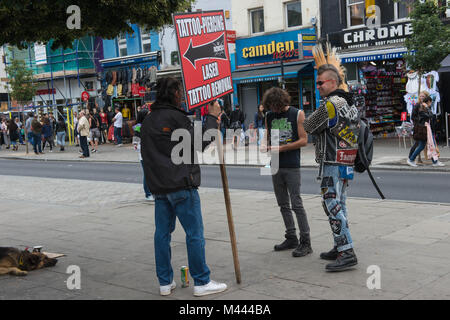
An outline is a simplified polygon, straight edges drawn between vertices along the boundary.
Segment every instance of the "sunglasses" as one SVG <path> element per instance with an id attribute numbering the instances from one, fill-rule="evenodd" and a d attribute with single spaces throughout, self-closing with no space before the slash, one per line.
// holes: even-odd
<path id="1" fill-rule="evenodd" d="M 317 81 L 316 84 L 317 86 L 321 86 L 325 83 L 331 81 L 333 81 L 333 79 L 328 79 L 330 80 L 321 81 Z"/>

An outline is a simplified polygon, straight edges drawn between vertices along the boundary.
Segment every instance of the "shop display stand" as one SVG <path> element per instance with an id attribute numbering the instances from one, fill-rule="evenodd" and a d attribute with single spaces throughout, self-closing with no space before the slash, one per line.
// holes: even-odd
<path id="1" fill-rule="evenodd" d="M 365 115 L 368 120 L 372 132 L 375 138 L 383 138 L 396 137 L 395 127 L 400 123 L 401 113 L 404 107 L 402 101 L 405 87 L 404 80 L 404 73 L 401 71 L 388 71 L 378 69 L 377 71 L 364 72 L 364 76 L 367 87 L 367 93 L 364 95 L 366 108 Z"/>

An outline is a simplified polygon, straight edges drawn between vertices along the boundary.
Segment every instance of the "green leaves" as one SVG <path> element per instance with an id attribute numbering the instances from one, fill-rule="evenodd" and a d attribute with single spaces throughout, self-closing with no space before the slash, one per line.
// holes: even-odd
<path id="1" fill-rule="evenodd" d="M 33 74 L 32 70 L 28 69 L 25 64 L 24 60 L 12 60 L 10 65 L 6 66 L 6 71 L 9 77 L 10 95 L 11 93 L 12 98 L 20 102 L 26 102 L 31 101 L 35 94 L 36 90 L 36 85 L 33 81 Z"/>
<path id="2" fill-rule="evenodd" d="M 27 47 L 27 43 L 41 42 L 46 43 L 54 39 L 52 50 L 60 47 L 69 48 L 74 40 L 87 35 L 92 36 L 97 36 L 108 39 L 114 38 L 122 32 L 133 33 L 128 23 L 134 23 L 154 29 L 172 23 L 172 13 L 185 11 L 194 0 L 57 0 L 42 0 L 38 1 L 20 0 L 1 0 L 0 5 L 0 46 L 6 43 L 21 48 Z M 72 5 L 77 5 L 80 9 L 81 29 L 68 29 L 67 20 L 71 15 L 66 13 L 67 8 Z"/>
<path id="3" fill-rule="evenodd" d="M 414 8 L 410 15 L 412 20 L 413 34 L 410 38 L 406 39 L 405 44 L 409 51 L 414 51 L 414 53 L 405 56 L 408 64 L 411 68 L 417 70 L 422 74 L 434 70 L 440 69 L 440 63 L 450 52 L 450 26 L 443 24 L 439 16 L 443 8 L 437 7 L 434 1 L 426 1 L 422 3 L 418 0 L 414 4 Z"/>

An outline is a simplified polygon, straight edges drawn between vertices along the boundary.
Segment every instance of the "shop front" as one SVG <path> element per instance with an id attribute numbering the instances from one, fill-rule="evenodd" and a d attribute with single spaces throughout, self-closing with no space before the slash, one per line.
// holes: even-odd
<path id="1" fill-rule="evenodd" d="M 138 108 L 146 103 L 151 94 L 150 93 L 156 82 L 158 65 L 157 58 L 157 52 L 146 53 L 130 56 L 100 60 L 101 65 L 103 69 L 102 78 L 102 98 L 104 102 L 104 108 L 106 109 L 111 106 L 113 108 L 117 106 L 120 108 L 125 120 L 132 120 L 136 118 Z"/>
<path id="2" fill-rule="evenodd" d="M 328 34 L 328 39 L 337 50 L 342 63 L 347 70 L 347 80 L 352 91 L 362 98 L 361 108 L 370 125 L 371 130 L 376 138 L 397 137 L 396 127 L 401 125 L 405 118 L 409 118 L 414 105 L 418 100 L 418 86 L 419 80 L 415 71 L 408 69 L 404 56 L 408 51 L 404 43 L 405 39 L 412 34 L 412 26 L 410 21 L 391 23 L 370 29 L 366 27 L 342 31 Z M 438 104 L 440 100 L 436 85 L 438 78 L 431 72 L 421 79 L 421 91 L 425 90 L 432 94 L 433 100 L 433 112 L 437 112 Z"/>
<path id="3" fill-rule="evenodd" d="M 312 113 L 318 104 L 318 94 L 315 87 L 315 73 L 312 49 L 316 42 L 315 28 L 304 29 L 240 39 L 236 39 L 236 69 L 232 75 L 235 92 L 234 99 L 234 105 L 239 104 L 246 116 L 245 124 L 246 128 L 251 123 L 265 92 L 270 88 L 276 86 L 285 88 L 291 96 L 291 105 L 304 110 L 306 114 Z"/>

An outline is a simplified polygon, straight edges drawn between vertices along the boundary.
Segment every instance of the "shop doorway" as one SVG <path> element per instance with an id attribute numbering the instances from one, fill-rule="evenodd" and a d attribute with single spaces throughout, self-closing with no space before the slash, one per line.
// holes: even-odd
<path id="1" fill-rule="evenodd" d="M 241 89 L 241 94 L 242 100 L 241 109 L 244 113 L 245 117 L 245 128 L 248 129 L 249 125 L 249 124 L 253 122 L 254 115 L 257 110 L 258 102 L 258 96 L 257 87 L 254 85 L 250 86 L 243 86 Z"/>
<path id="2" fill-rule="evenodd" d="M 301 106 L 304 112 L 305 112 L 305 116 L 307 117 L 314 112 L 315 108 L 315 85 L 314 78 L 313 76 L 310 76 L 306 77 L 302 77 L 301 80 L 301 89 L 302 93 L 301 98 Z"/>

